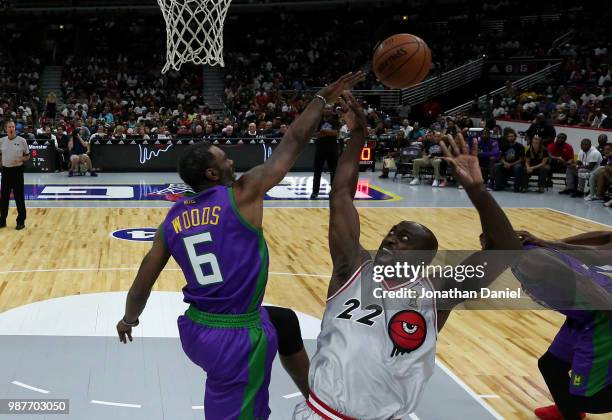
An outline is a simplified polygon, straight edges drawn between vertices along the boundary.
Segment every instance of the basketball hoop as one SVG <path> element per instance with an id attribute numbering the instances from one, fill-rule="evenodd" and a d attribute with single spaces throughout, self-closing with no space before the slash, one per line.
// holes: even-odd
<path id="1" fill-rule="evenodd" d="M 166 73 L 169 69 L 179 70 L 183 63 L 193 63 L 199 65 L 203 64 L 224 66 L 223 55 L 223 25 L 231 0 L 157 0 L 162 12 L 166 25 L 167 43 L 166 62 L 161 73 Z"/>

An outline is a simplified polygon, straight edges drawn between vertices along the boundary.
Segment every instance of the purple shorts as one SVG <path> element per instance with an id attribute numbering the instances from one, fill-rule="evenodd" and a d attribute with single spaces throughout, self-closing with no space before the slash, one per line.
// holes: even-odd
<path id="1" fill-rule="evenodd" d="M 186 315 L 178 317 L 179 332 L 183 350 L 193 363 L 201 367 L 207 374 L 204 399 L 204 411 L 206 420 L 242 420 L 267 419 L 270 415 L 268 390 L 270 381 L 272 365 L 277 351 L 277 339 L 276 332 L 265 309 L 261 308 L 260 312 L 261 318 L 259 325 L 246 327 L 233 325 L 221 326 L 211 326 L 196 322 Z"/>
<path id="2" fill-rule="evenodd" d="M 612 323 L 602 314 L 596 313 L 590 322 L 578 322 L 568 318 L 562 326 L 549 348 L 550 353 L 571 365 L 571 375 L 569 379 L 569 389 L 571 394 L 579 396 L 591 396 L 612 383 Z"/>

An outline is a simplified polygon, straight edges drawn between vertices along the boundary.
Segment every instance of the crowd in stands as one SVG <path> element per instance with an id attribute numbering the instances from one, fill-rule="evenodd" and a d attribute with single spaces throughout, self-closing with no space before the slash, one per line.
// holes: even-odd
<path id="1" fill-rule="evenodd" d="M 503 130 L 493 119 L 481 120 L 481 127 L 474 127 L 471 119 L 465 117 L 457 118 L 441 116 L 425 131 L 416 122 L 412 126 L 407 119 L 387 137 L 388 141 L 379 143 L 380 152 L 384 157 L 381 178 L 387 178 L 392 170 L 396 171 L 395 176 L 412 175 L 411 186 L 431 183 L 431 187 L 448 187 L 453 173 L 442 158 L 443 154 L 440 143 L 444 142 L 450 149 L 450 138 L 458 143 L 464 141 L 470 149 L 476 148 L 481 168 L 489 189 L 499 191 L 511 188 L 516 193 L 530 192 L 530 180 L 534 183 L 533 190 L 543 194 L 552 186 L 554 174 L 561 174 L 566 187 L 558 193 L 587 201 L 603 201 L 606 207 L 612 206 L 612 140 L 605 134 L 599 135 L 595 141 L 587 138 L 581 139 L 580 148 L 576 154 L 571 145 L 567 143 L 567 135 L 554 129 L 546 120 L 543 114 L 539 113 L 520 143 L 517 132 L 508 127 Z M 431 179 L 425 182 L 424 175 L 429 175 Z"/>
<path id="2" fill-rule="evenodd" d="M 612 64 L 610 52 L 612 45 L 605 33 L 600 33 L 601 27 L 595 22 L 587 22 L 595 31 L 586 29 L 577 31 L 572 40 L 551 50 L 549 54 L 562 59 L 559 70 L 553 73 L 544 81 L 526 90 L 518 90 L 508 81 L 503 92 L 495 97 L 475 98 L 470 109 L 470 114 L 491 118 L 531 121 L 541 112 L 553 125 L 574 125 L 598 128 L 612 128 L 612 119 L 607 118 L 611 111 L 612 99 Z M 609 17 L 609 13 L 604 15 Z"/>
<path id="3" fill-rule="evenodd" d="M 0 40 L 2 40 L 2 47 L 0 51 L 0 120 L 18 117 L 18 129 L 27 126 L 34 127 L 37 122 L 38 112 L 40 108 L 40 79 L 42 68 L 42 63 L 38 53 L 40 47 L 35 45 L 34 39 L 35 35 L 32 31 L 33 25 L 29 23 L 18 24 L 14 22 L 6 21 L 0 26 Z"/>
<path id="4" fill-rule="evenodd" d="M 40 106 L 40 101 L 39 97 L 41 64 L 39 59 L 34 56 L 28 58 L 27 60 L 16 65 L 10 60 L 5 51 L 0 51 L 0 120 L 7 118 L 15 118 L 18 122 L 17 128 L 20 130 L 27 126 L 32 128 L 36 123 Z"/>
<path id="5" fill-rule="evenodd" d="M 307 93 L 347 71 L 367 66 L 376 42 L 393 33 L 410 31 L 426 40 L 434 54 L 430 77 L 485 55 L 499 58 L 523 55 L 535 57 L 549 54 L 548 47 L 557 36 L 565 32 L 580 19 L 580 12 L 574 15 L 562 14 L 555 20 L 522 21 L 518 17 L 530 11 L 536 13 L 555 12 L 549 7 L 533 5 L 517 9 L 515 1 L 494 0 L 486 3 L 467 1 L 459 11 L 450 6 L 440 9 L 425 2 L 419 13 L 403 17 L 386 9 L 313 12 L 229 15 L 224 30 L 226 72 L 225 103 L 231 116 L 232 135 L 244 134 L 252 122 L 262 131 L 270 122 L 276 130 L 289 123 L 303 108 L 309 97 Z M 33 98 L 28 105 L 4 98 L 4 109 L 19 121 L 23 115 L 17 115 L 20 106 L 31 109 L 32 121 L 23 121 L 25 126 L 72 125 L 74 119 L 102 118 L 106 133 L 124 132 L 142 130 L 148 133 L 208 132 L 222 136 L 229 129 L 222 121 L 209 119 L 211 111 L 201 95 L 204 88 L 200 68 L 185 66 L 178 72 L 159 73 L 165 59 L 164 24 L 159 16 L 134 16 L 102 12 L 79 18 L 78 22 L 67 26 L 64 32 L 54 32 L 59 39 L 72 41 L 52 55 L 63 63 L 62 92 L 56 92 L 56 98 Z M 476 103 L 475 110 L 484 114 L 493 113 L 511 116 L 533 117 L 531 112 L 536 99 L 510 89 L 506 96 Z M 28 72 L 22 72 L 20 81 L 38 93 L 38 85 L 29 78 L 40 78 L 40 71 L 30 64 L 21 62 Z M 503 14 L 507 24 L 502 32 L 482 30 L 479 22 Z M 371 74 L 360 89 L 384 88 Z M 569 61 L 562 73 L 573 81 L 578 77 L 570 72 L 573 64 Z M 563 49 L 552 53 L 573 58 L 572 52 Z M 567 83 L 554 95 L 559 95 L 573 87 Z M 601 117 L 591 116 L 597 125 Z M 599 97 L 602 92 L 596 91 L 592 96 Z"/>
<path id="6" fill-rule="evenodd" d="M 544 82 L 526 91 L 519 91 L 509 81 L 502 95 L 474 100 L 468 115 L 483 117 L 484 122 L 502 118 L 535 121 L 527 134 L 528 150 L 516 141 L 516 133 L 504 132 L 492 123 L 478 133 L 481 163 L 492 189 L 504 188 L 509 179 L 515 192 L 526 191 L 529 177 L 537 178 L 537 190 L 543 192 L 549 187 L 552 172 L 566 172 L 568 193 L 575 195 L 584 190 L 584 179 L 603 173 L 584 163 L 595 156 L 589 147 L 579 159 L 584 165 L 573 166 L 574 158 L 552 125 L 568 124 L 610 129 L 610 95 L 612 91 L 609 44 L 605 36 L 579 31 L 584 27 L 579 6 L 552 19 L 519 20 L 519 15 L 557 12 L 549 6 L 533 2 L 520 9 L 514 0 L 493 0 L 486 2 L 466 1 L 464 10 L 428 10 L 433 6 L 425 1 L 421 12 L 412 16 L 389 16 L 385 10 L 364 12 L 349 10 L 345 13 L 280 13 L 229 16 L 225 28 L 225 113 L 216 113 L 204 102 L 202 69 L 188 66 L 162 75 L 160 71 L 165 59 L 164 25 L 159 17 L 138 17 L 109 14 L 82 17 L 63 38 L 69 46 L 52 56 L 63 65 L 61 90 L 39 99 L 41 70 L 49 57 L 38 58 L 34 55 L 8 56 L 19 44 L 28 44 L 14 27 L 0 28 L 0 36 L 10 41 L 9 48 L 0 52 L 0 115 L 16 120 L 18 130 L 26 137 L 57 135 L 58 129 L 85 139 L 132 139 L 157 140 L 172 137 L 190 137 L 222 142 L 278 140 L 311 99 L 313 90 L 347 71 L 367 66 L 376 42 L 393 33 L 409 31 L 424 38 L 434 53 L 430 77 L 482 56 L 505 58 L 517 56 L 563 58 L 561 69 Z M 407 104 L 394 110 L 382 110 L 366 103 L 371 138 L 379 140 L 380 151 L 386 157 L 385 139 L 420 147 L 411 166 L 414 184 L 421 182 L 421 173 L 433 169 L 433 186 L 445 187 L 452 178 L 440 157 L 439 142 L 462 131 L 468 142 L 474 135 L 469 118 L 444 119 L 441 104 L 434 100 L 420 106 L 422 113 L 413 124 L 401 122 L 416 117 Z M 480 20 L 498 17 L 505 19 L 504 31 L 483 31 Z M 570 42 L 550 50 L 553 40 L 573 27 L 578 32 Z M 383 89 L 382 85 L 371 75 L 359 89 Z M 605 146 L 599 145 L 601 160 L 592 163 L 607 165 Z M 607 192 L 596 189 L 588 197 L 600 197 Z M 348 134 L 345 126 L 339 137 Z"/>
<path id="7" fill-rule="evenodd" d="M 259 94 L 276 101 L 274 106 L 291 101 L 294 91 L 319 87 L 336 75 L 350 70 L 367 66 L 377 42 L 392 34 L 410 31 L 425 40 L 434 53 L 429 78 L 484 56 L 491 58 L 505 58 L 517 56 L 536 57 L 550 56 L 549 47 L 555 38 L 565 32 L 573 24 L 562 15 L 559 21 L 516 21 L 509 19 L 505 31 L 483 31 L 478 20 L 486 17 L 482 14 L 456 15 L 440 22 L 417 16 L 406 16 L 406 21 L 389 19 L 384 13 L 372 11 L 367 16 L 345 13 L 332 19 L 318 15 L 303 15 L 255 16 L 243 21 L 228 24 L 225 37 L 226 47 L 226 64 L 232 71 L 227 73 L 225 95 L 227 106 L 236 114 L 244 113 L 253 102 L 259 110 L 261 102 L 253 99 Z M 369 78 L 358 87 L 361 89 L 386 89 L 371 73 Z"/>

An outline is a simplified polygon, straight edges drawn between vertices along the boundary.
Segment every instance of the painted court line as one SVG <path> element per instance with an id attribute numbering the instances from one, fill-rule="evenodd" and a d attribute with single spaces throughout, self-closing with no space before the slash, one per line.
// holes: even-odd
<path id="1" fill-rule="evenodd" d="M 299 273 L 279 272 L 270 272 L 267 274 L 272 275 L 295 276 L 314 277 L 330 278 L 331 274 L 315 274 Z"/>
<path id="2" fill-rule="evenodd" d="M 105 268 L 99 268 L 84 267 L 80 268 L 66 268 L 44 269 L 28 269 L 8 270 L 0 271 L 0 275 L 27 273 L 66 272 L 86 272 L 109 271 L 137 271 L 140 267 L 127 267 Z M 301 273 L 279 272 L 269 272 L 268 275 L 289 276 L 318 277 L 319 278 L 329 278 L 331 274 L 317 274 Z M 163 271 L 181 271 L 181 268 L 167 268 Z"/>
<path id="3" fill-rule="evenodd" d="M 139 404 L 135 404 L 123 403 L 104 401 L 98 400 L 92 400 L 90 401 L 93 405 L 94 404 L 123 407 L 132 408 L 139 408 L 143 407 Z"/>
<path id="4" fill-rule="evenodd" d="M 504 417 L 502 416 L 490 406 L 486 403 L 468 386 L 455 374 L 444 364 L 436 358 L 436 365 L 448 375 L 452 379 L 486 410 L 496 419 L 500 420 L 504 420 Z"/>
<path id="5" fill-rule="evenodd" d="M 287 394 L 289 395 L 284 395 L 283 398 L 288 399 L 292 398 L 303 395 L 299 392 L 295 392 L 297 393 Z"/>
<path id="6" fill-rule="evenodd" d="M 569 216 L 588 222 L 597 224 L 610 228 L 612 225 L 607 224 L 589 219 L 559 210 L 550 208 L 545 208 L 548 210 L 559 213 Z"/>
<path id="7" fill-rule="evenodd" d="M 31 390 L 37 392 L 45 394 L 48 394 L 50 391 L 39 388 L 29 385 L 23 383 L 18 381 L 12 381 L 11 383 L 17 386 Z"/>

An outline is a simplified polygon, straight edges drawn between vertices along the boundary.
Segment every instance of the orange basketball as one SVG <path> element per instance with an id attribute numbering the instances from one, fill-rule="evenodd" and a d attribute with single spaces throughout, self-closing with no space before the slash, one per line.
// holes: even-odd
<path id="1" fill-rule="evenodd" d="M 386 39 L 375 48 L 372 68 L 378 80 L 385 85 L 391 88 L 405 88 L 410 87 L 422 81 L 427 75 L 430 69 L 432 56 L 429 48 L 421 38 L 410 34 L 396 34 Z"/>

